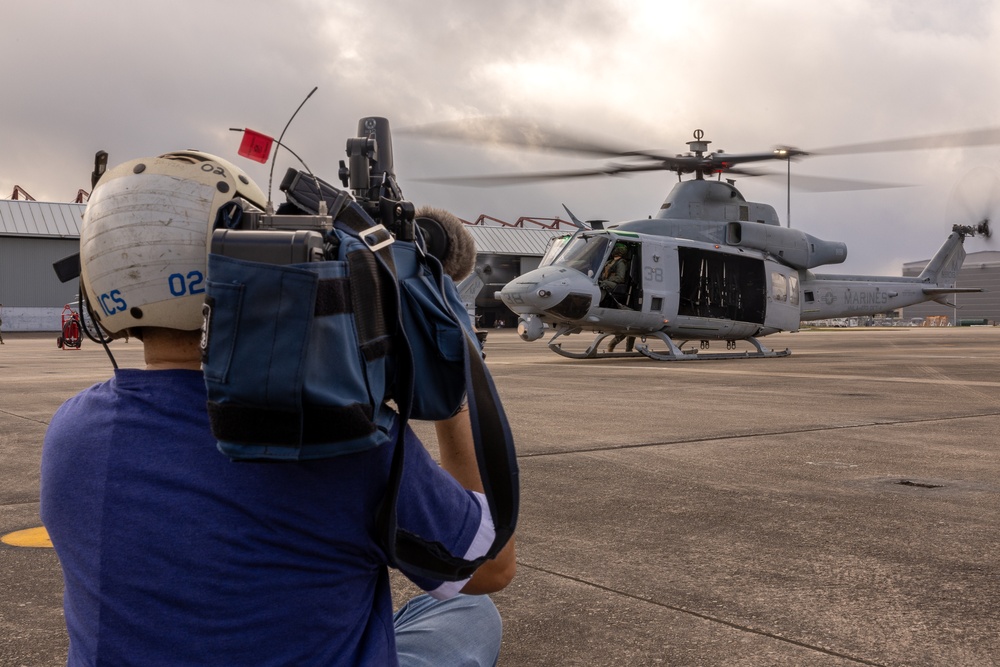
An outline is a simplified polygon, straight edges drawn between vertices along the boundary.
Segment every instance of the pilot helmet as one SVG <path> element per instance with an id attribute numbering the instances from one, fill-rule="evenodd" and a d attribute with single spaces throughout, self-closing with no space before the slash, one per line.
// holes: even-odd
<path id="1" fill-rule="evenodd" d="M 625 244 L 620 242 L 615 244 L 614 249 L 613 247 L 612 255 L 621 255 L 623 256 L 627 254 L 627 248 Z"/>
<path id="2" fill-rule="evenodd" d="M 89 198 L 81 226 L 80 253 L 82 283 L 94 315 L 103 329 L 113 335 L 133 327 L 158 327 L 181 330 L 198 330 L 202 324 L 202 307 L 205 295 L 207 256 L 217 212 L 222 205 L 239 196 L 262 208 L 267 204 L 264 193 L 241 169 L 216 156 L 196 151 L 181 151 L 129 161 L 109 170 L 100 179 Z"/>

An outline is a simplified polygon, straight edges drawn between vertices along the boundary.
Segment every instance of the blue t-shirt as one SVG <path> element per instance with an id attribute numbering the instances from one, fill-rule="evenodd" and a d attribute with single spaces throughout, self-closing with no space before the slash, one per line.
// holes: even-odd
<path id="1" fill-rule="evenodd" d="M 391 600 L 385 554 L 376 539 L 375 515 L 386 488 L 393 444 L 338 458 L 307 462 L 234 463 L 218 451 L 207 420 L 205 383 L 199 371 L 117 370 L 113 379 L 94 386 L 66 402 L 55 415 L 46 435 L 42 460 L 41 515 L 61 561 L 65 581 L 65 616 L 70 639 L 69 665 L 396 665 Z M 405 469 L 398 507 L 400 527 L 438 541 L 457 556 L 477 557 L 475 544 L 492 542 L 492 526 L 480 502 L 437 465 L 412 433 L 407 433 Z M 426 591 L 438 583 L 413 578 Z"/>

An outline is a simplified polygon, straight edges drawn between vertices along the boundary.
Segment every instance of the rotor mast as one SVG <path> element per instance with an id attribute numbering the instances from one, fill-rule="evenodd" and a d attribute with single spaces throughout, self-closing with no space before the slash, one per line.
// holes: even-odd
<path id="1" fill-rule="evenodd" d="M 700 129 L 696 129 L 693 134 L 694 140 L 686 142 L 689 147 L 689 151 L 694 154 L 695 159 L 701 160 L 706 152 L 711 141 L 703 140 L 704 132 Z M 696 180 L 703 180 L 705 171 L 702 167 L 695 170 Z"/>

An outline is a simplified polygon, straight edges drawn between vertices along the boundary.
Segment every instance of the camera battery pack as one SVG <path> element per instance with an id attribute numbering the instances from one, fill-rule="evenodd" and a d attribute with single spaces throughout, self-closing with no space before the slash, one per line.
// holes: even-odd
<path id="1" fill-rule="evenodd" d="M 267 230 L 240 230 L 218 229 L 213 232 L 211 247 L 212 253 L 243 260 L 277 265 L 298 264 L 324 260 L 323 236 L 319 232 L 303 230 L 293 231 Z"/>

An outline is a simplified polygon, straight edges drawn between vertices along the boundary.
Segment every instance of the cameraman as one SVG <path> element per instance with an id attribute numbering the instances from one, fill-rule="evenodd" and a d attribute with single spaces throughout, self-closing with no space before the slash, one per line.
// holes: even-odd
<path id="1" fill-rule="evenodd" d="M 68 665 L 495 665 L 500 647 L 500 616 L 486 594 L 507 586 L 515 570 L 513 542 L 465 582 L 443 583 L 412 577 L 429 594 L 412 599 L 394 618 L 385 554 L 376 537 L 376 514 L 387 484 L 394 443 L 337 458 L 293 463 L 233 463 L 218 451 L 209 426 L 206 390 L 200 364 L 200 339 L 207 247 L 218 207 L 237 195 L 263 207 L 266 197 L 241 170 L 215 156 L 189 151 L 128 162 L 102 176 L 89 199 L 81 232 L 82 282 L 103 328 L 117 337 L 129 333 L 143 341 L 146 369 L 116 369 L 113 377 L 70 398 L 54 415 L 45 438 L 41 476 L 41 515 L 60 559 L 65 581 L 64 609 L 70 641 Z M 456 556 L 472 559 L 485 553 L 495 534 L 481 489 L 467 413 L 436 424 L 442 464 L 435 463 L 412 432 L 405 433 L 406 468 L 399 500 L 399 526 L 438 542 Z"/>

